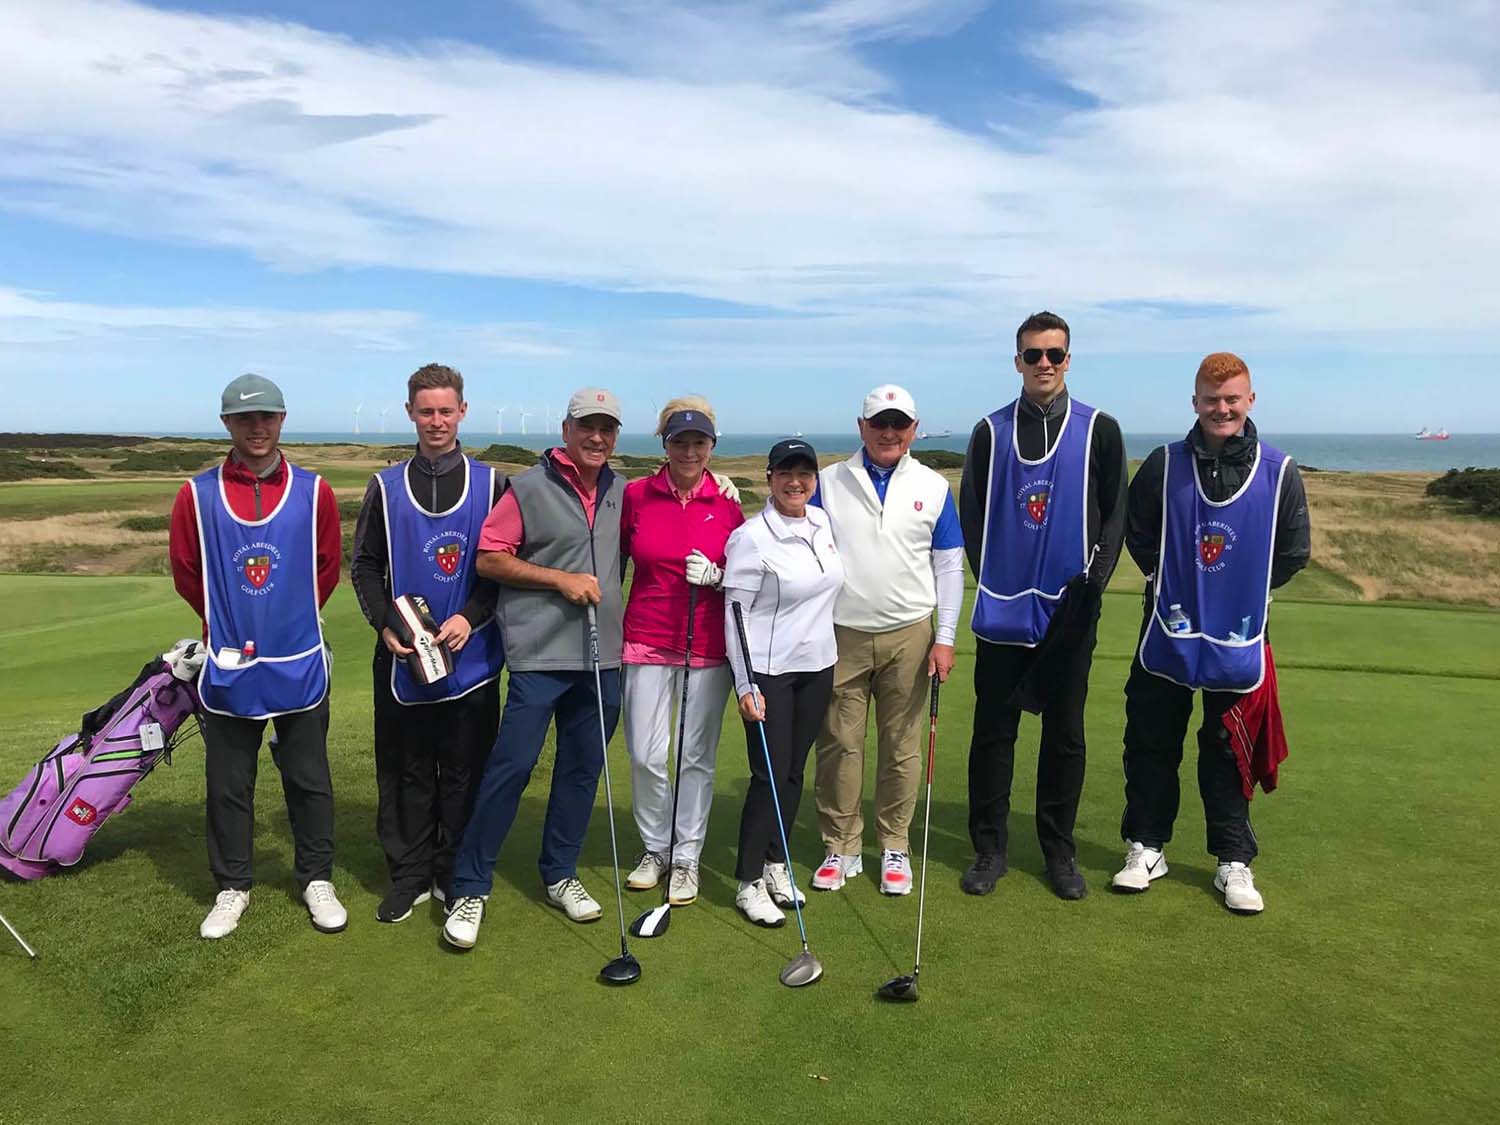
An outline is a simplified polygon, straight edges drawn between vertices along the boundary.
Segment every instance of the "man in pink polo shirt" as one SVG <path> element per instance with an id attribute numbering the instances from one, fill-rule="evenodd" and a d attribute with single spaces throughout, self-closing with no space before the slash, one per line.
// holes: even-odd
<path id="1" fill-rule="evenodd" d="M 729 534 L 745 520 L 738 501 L 721 492 L 721 481 L 707 470 L 717 436 L 713 408 L 702 397 L 690 396 L 670 400 L 660 413 L 657 430 L 666 451 L 667 463 L 654 475 L 631 482 L 625 489 L 621 529 L 622 554 L 634 562 L 634 572 L 624 616 L 624 729 L 632 766 L 633 809 L 644 849 L 626 884 L 635 891 L 653 888 L 670 868 L 669 902 L 676 907 L 693 903 L 699 888 L 698 866 L 711 805 L 716 751 L 733 676 L 726 661 L 723 595 L 719 588 Z M 675 730 L 683 734 L 678 754 L 675 847 L 672 826 L 674 797 L 667 764 Z M 689 591 L 696 588 L 691 653 L 687 650 Z M 690 654 L 685 709 L 673 719 L 673 702 L 682 707 L 684 663 Z"/>
<path id="2" fill-rule="evenodd" d="M 536 466 L 511 478 L 511 486 L 485 521 L 480 537 L 476 572 L 500 586 L 496 610 L 510 672 L 502 720 L 454 866 L 444 940 L 463 950 L 475 945 L 498 857 L 551 726 L 556 725 L 556 750 L 539 863 L 546 899 L 575 922 L 597 921 L 603 911 L 577 878 L 577 859 L 585 837 L 604 760 L 598 716 L 602 704 L 607 740 L 619 717 L 622 616 L 620 521 L 624 481 L 609 468 L 621 417 L 618 400 L 607 390 L 589 388 L 573 394 L 562 429 L 564 445 L 547 451 Z M 587 607 L 596 606 L 599 640 L 599 695 L 592 672 Z"/>

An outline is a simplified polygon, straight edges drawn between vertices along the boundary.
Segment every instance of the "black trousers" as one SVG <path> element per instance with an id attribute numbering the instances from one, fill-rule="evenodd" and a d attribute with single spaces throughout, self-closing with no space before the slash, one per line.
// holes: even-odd
<path id="1" fill-rule="evenodd" d="M 253 883 L 254 795 L 260 749 L 268 721 L 202 713 L 207 791 L 207 838 L 210 870 L 221 889 L 249 890 Z M 326 743 L 329 720 L 328 696 L 312 710 L 274 717 L 273 759 L 280 773 L 295 849 L 295 879 L 300 889 L 313 881 L 331 879 L 334 854 L 334 806 Z"/>
<path id="2" fill-rule="evenodd" d="M 977 644 L 974 678 L 976 704 L 969 758 L 969 833 L 976 852 L 1008 852 L 1008 825 L 1015 753 L 1021 710 L 1006 702 L 1031 663 L 1035 651 L 1020 646 L 989 643 L 981 640 Z M 1041 736 L 1038 756 L 1035 807 L 1037 835 L 1045 861 L 1075 856 L 1074 827 L 1085 774 L 1086 746 L 1084 714 L 1093 652 L 1097 637 L 1097 619 L 1090 623 L 1078 646 L 1063 664 L 1062 681 L 1055 685 L 1041 719 Z"/>
<path id="3" fill-rule="evenodd" d="M 766 719 L 764 724 L 782 822 L 790 838 L 801 799 L 807 757 L 822 725 L 832 697 L 833 666 L 814 672 L 795 672 L 772 676 L 755 673 L 755 681 L 764 699 Z M 757 724 L 745 722 L 748 762 L 751 776 L 742 812 L 736 873 L 741 882 L 760 879 L 766 862 L 786 863 L 787 859 L 781 842 L 765 759 Z"/>
<path id="4" fill-rule="evenodd" d="M 373 661 L 374 743 L 378 797 L 376 832 L 385 854 L 393 888 L 421 892 L 434 882 L 446 892 L 453 871 L 454 854 L 470 817 L 488 754 L 495 741 L 499 718 L 499 680 L 452 701 L 409 706 L 398 703 L 391 692 L 392 654 L 378 641 Z"/>
<path id="5" fill-rule="evenodd" d="M 1179 773 L 1185 738 L 1193 709 L 1193 691 L 1146 671 L 1136 656 L 1126 686 L 1126 725 L 1124 737 L 1125 808 L 1121 828 L 1122 838 L 1159 849 L 1170 841 L 1180 801 Z M 1221 716 L 1240 696 L 1236 693 L 1202 691 L 1202 720 L 1198 733 L 1197 775 L 1206 821 L 1207 849 L 1222 862 L 1251 862 L 1258 852 L 1239 773 Z"/>

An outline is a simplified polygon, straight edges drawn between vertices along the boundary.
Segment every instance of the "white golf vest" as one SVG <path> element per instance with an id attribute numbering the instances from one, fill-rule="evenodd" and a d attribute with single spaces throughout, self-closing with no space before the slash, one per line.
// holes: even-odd
<path id="1" fill-rule="evenodd" d="M 949 484 L 940 474 L 904 454 L 891 473 L 883 506 L 864 465 L 862 451 L 854 456 L 820 473 L 819 496 L 824 511 L 829 515 L 845 568 L 845 581 L 834 608 L 835 624 L 868 632 L 884 632 L 910 625 L 931 615 L 938 602 L 932 563 L 933 532 L 949 493 Z"/>

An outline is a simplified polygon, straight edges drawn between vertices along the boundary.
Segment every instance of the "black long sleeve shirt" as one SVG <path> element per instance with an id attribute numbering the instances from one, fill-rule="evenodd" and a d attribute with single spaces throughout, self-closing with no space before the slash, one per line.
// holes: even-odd
<path id="1" fill-rule="evenodd" d="M 1158 567 L 1162 524 L 1162 491 L 1167 447 L 1155 448 L 1137 472 L 1129 488 L 1126 547 L 1143 574 L 1153 575 Z M 1284 474 L 1278 501 L 1277 521 L 1272 563 L 1271 587 L 1281 587 L 1308 564 L 1311 555 L 1310 524 L 1304 484 L 1294 462 Z M 1243 435 L 1230 438 L 1217 453 L 1209 450 L 1196 422 L 1186 437 L 1196 459 L 1202 488 L 1209 499 L 1219 503 L 1229 498 L 1243 485 L 1255 461 L 1258 438 L 1254 423 L 1246 419 Z"/>
<path id="2" fill-rule="evenodd" d="M 389 585 L 389 562 L 384 511 L 378 482 L 372 477 L 364 496 L 355 529 L 351 565 L 351 580 L 364 616 L 375 630 L 398 624 L 393 607 L 394 596 Z M 407 464 L 407 478 L 412 495 L 425 511 L 433 513 L 449 510 L 459 501 L 464 485 L 463 451 L 457 446 L 433 462 L 416 452 Z M 491 580 L 479 578 L 460 613 L 476 628 L 493 616 L 498 598 L 498 587 Z M 508 486 L 508 477 L 496 470 L 490 502 L 492 508 Z"/>
<path id="3" fill-rule="evenodd" d="M 1116 420 L 1099 410 L 1089 451 L 1089 493 L 1086 499 L 1090 544 L 1095 551 L 1088 573 L 1090 581 L 1103 588 L 1117 565 L 1125 532 L 1128 471 L 1122 434 Z M 990 427 L 981 419 L 971 434 L 959 491 L 959 515 L 967 558 L 972 572 L 978 577 L 986 517 L 985 503 L 992 456 Z M 1066 389 L 1046 407 L 1039 407 L 1023 395 L 1017 400 L 1017 442 L 1021 455 L 1031 461 L 1045 457 L 1055 444 L 1072 404 Z"/>

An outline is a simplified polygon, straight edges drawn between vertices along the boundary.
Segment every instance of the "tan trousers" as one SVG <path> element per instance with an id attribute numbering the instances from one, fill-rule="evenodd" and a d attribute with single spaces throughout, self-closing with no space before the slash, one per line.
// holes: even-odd
<path id="1" fill-rule="evenodd" d="M 908 832 L 920 783 L 922 767 L 921 729 L 929 698 L 927 662 L 935 634 L 930 619 L 878 634 L 836 626 L 838 659 L 834 671 L 833 695 L 816 748 L 816 800 L 821 834 L 828 851 L 846 855 L 861 854 L 863 829 L 862 792 L 865 769 L 865 746 L 870 699 L 874 697 L 878 752 L 875 794 L 876 830 L 881 849 L 909 852 Z"/>

